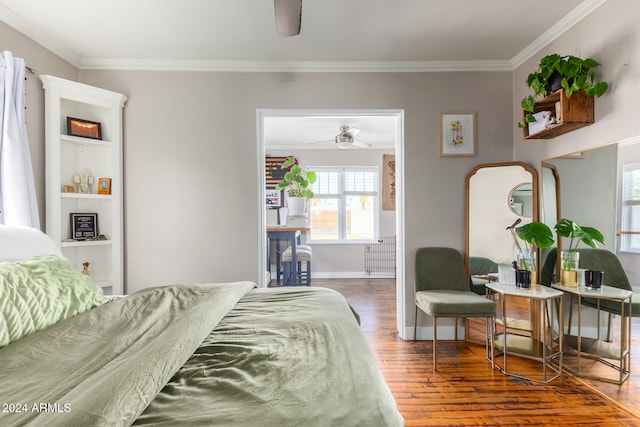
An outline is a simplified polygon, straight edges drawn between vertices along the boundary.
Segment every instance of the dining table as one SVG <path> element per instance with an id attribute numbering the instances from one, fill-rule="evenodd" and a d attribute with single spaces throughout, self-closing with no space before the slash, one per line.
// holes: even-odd
<path id="1" fill-rule="evenodd" d="M 297 269 L 296 248 L 299 243 L 300 245 L 301 234 L 310 231 L 310 227 L 298 227 L 276 226 L 268 226 L 266 232 L 267 230 L 267 270 L 271 272 L 270 251 L 270 242 L 275 240 L 276 266 L 276 279 L 279 284 L 280 282 L 281 268 L 280 263 L 282 250 L 281 247 L 281 241 L 288 241 L 291 248 L 292 262 L 292 277 L 297 278 Z"/>

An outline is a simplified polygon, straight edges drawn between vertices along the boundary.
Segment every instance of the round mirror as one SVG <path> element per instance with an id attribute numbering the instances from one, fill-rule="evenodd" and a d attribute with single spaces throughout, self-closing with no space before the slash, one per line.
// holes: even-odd
<path id="1" fill-rule="evenodd" d="M 530 182 L 524 182 L 514 187 L 510 192 L 508 198 L 508 205 L 512 212 L 521 217 L 528 218 L 532 218 L 532 186 Z"/>

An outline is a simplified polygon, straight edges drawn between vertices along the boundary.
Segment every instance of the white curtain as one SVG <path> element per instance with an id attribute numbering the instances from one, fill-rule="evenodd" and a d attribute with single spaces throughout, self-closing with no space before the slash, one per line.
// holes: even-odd
<path id="1" fill-rule="evenodd" d="M 40 228 L 33 172 L 25 123 L 25 98 L 24 94 L 25 70 L 25 61 L 21 58 L 14 58 L 11 52 L 5 50 L 0 58 L 0 207 L 0 224 L 19 225 Z"/>

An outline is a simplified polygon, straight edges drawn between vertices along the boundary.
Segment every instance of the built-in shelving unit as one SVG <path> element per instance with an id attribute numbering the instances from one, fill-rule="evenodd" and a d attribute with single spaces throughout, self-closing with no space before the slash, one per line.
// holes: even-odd
<path id="1" fill-rule="evenodd" d="M 566 133 L 589 125 L 594 123 L 594 97 L 586 95 L 583 91 L 575 92 L 568 99 L 563 88 L 536 102 L 535 113 L 543 111 L 550 111 L 553 117 L 555 117 L 556 123 L 551 125 L 540 131 L 530 134 L 528 126 L 523 128 L 524 139 L 550 139 Z M 527 113 L 523 110 L 523 120 Z"/>
<path id="2" fill-rule="evenodd" d="M 45 97 L 46 179 L 46 232 L 55 242 L 59 242 L 65 256 L 80 272 L 83 262 L 89 262 L 90 277 L 103 288 L 105 294 L 124 294 L 123 255 L 123 233 L 122 112 L 126 99 L 126 95 L 48 75 L 42 75 Z M 70 213 L 97 213 L 97 233 L 105 236 L 105 240 L 82 240 L 72 239 Z M 101 123 L 102 139 L 86 138 L 67 134 L 67 117 Z M 76 185 L 74 177 L 81 174 L 93 176 L 94 183 L 89 186 L 89 193 L 64 192 L 64 185 Z M 99 178 L 111 178 L 111 194 L 97 194 Z"/>

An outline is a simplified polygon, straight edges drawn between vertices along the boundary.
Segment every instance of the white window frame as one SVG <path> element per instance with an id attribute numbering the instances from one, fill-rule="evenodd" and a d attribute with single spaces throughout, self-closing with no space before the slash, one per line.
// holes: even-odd
<path id="1" fill-rule="evenodd" d="M 310 234 L 310 242 L 317 244 L 361 244 L 370 239 L 346 239 L 346 197 L 357 195 L 366 195 L 374 197 L 373 213 L 374 228 L 373 232 L 374 238 L 379 235 L 379 225 L 381 200 L 380 187 L 380 178 L 379 167 L 375 166 L 310 166 L 309 169 L 318 173 L 327 172 L 335 172 L 339 173 L 338 182 L 338 193 L 334 194 L 321 194 L 315 191 L 314 198 L 320 199 L 325 198 L 338 199 L 338 239 L 313 239 L 313 233 Z M 373 172 L 375 176 L 374 178 L 375 190 L 370 192 L 352 192 L 344 190 L 344 180 L 345 172 L 350 172 L 357 171 Z"/>
<path id="2" fill-rule="evenodd" d="M 621 230 L 624 232 L 634 231 L 632 232 L 640 232 L 640 229 L 632 229 L 631 223 L 631 211 L 633 207 L 640 206 L 640 200 L 625 199 L 627 181 L 626 177 L 628 173 L 638 171 L 640 171 L 640 163 L 630 163 L 623 166 L 622 180 L 621 205 L 622 214 L 621 217 L 622 222 Z M 640 253 L 640 247 L 632 246 L 633 235 L 626 234 L 622 234 L 620 241 L 620 251 L 636 253 Z"/>

